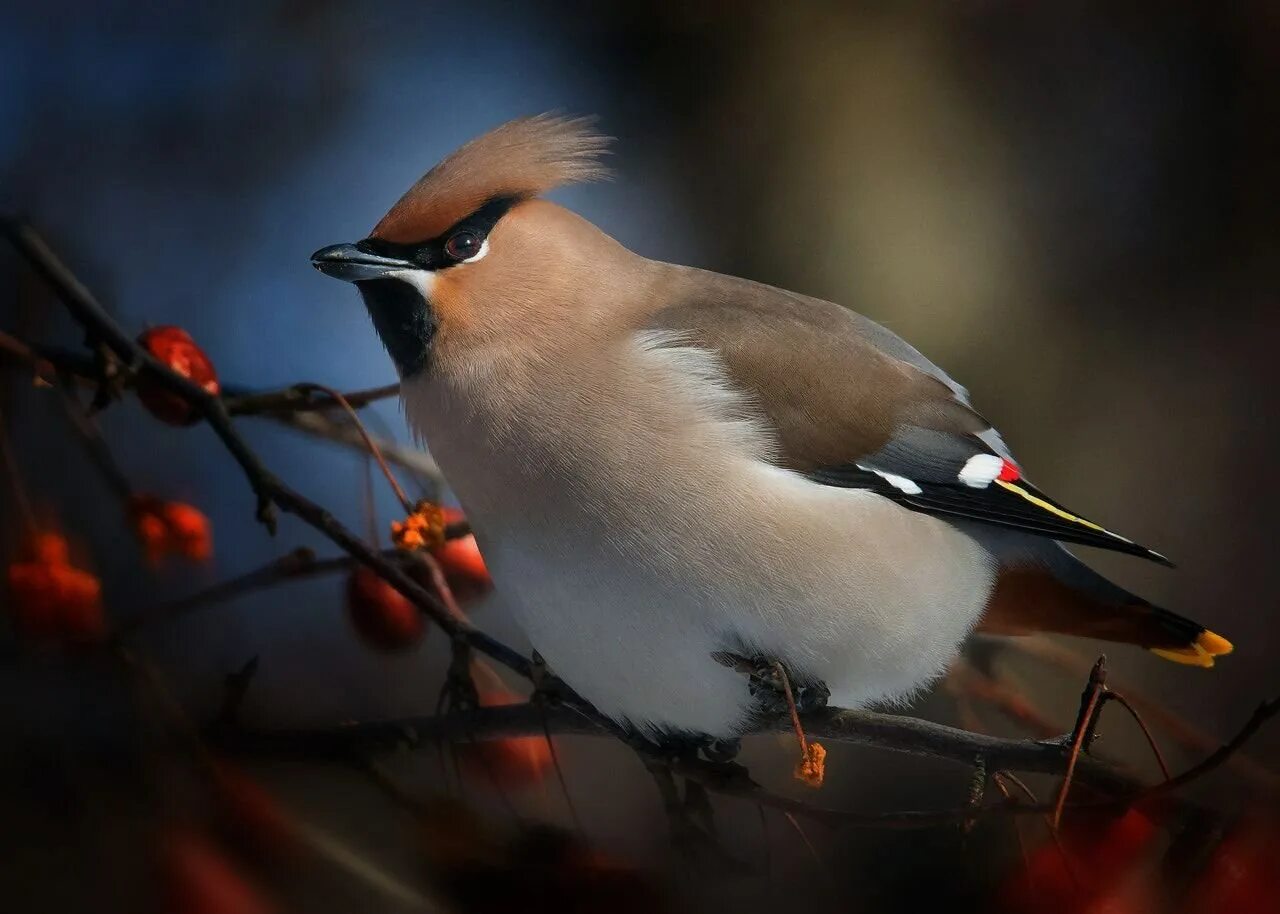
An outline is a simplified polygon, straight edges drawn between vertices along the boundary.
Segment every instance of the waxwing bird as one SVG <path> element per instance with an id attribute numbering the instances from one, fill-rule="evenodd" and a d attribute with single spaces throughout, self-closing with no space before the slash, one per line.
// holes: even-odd
<path id="1" fill-rule="evenodd" d="M 645 731 L 731 736 L 749 724 L 757 701 L 726 656 L 780 661 L 799 683 L 826 684 L 832 703 L 854 707 L 904 700 L 941 674 L 975 625 L 1006 634 L 1049 631 L 1136 644 L 1177 662 L 1207 667 L 1232 645 L 1195 622 L 1145 602 L 1088 569 L 1062 543 L 1107 548 L 1167 564 L 1163 557 L 1062 506 L 1030 483 L 999 435 L 971 405 L 965 389 L 891 331 L 841 306 L 750 281 L 642 258 L 580 217 L 537 196 L 558 185 L 599 178 L 605 142 L 586 121 L 544 115 L 510 122 L 458 149 L 417 182 L 361 242 L 323 248 L 311 260 L 322 273 L 355 283 L 401 378 L 408 423 L 425 439 L 471 518 L 496 586 L 551 669 L 604 713 Z"/>

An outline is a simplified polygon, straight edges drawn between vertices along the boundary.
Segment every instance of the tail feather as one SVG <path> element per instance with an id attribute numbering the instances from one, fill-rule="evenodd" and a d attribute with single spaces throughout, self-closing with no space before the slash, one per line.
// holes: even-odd
<path id="1" fill-rule="evenodd" d="M 1213 668 L 1216 657 L 1231 653 L 1234 649 L 1232 643 L 1214 632 L 1202 628 L 1190 644 L 1179 648 L 1148 648 L 1156 655 L 1173 662 L 1205 668 Z M 1184 622 L 1189 621 L 1179 617 Z"/>
<path id="2" fill-rule="evenodd" d="M 1215 658 L 1232 652 L 1231 642 L 1188 618 L 1150 604 L 1106 580 L 1063 549 L 1053 555 L 1037 556 L 1040 561 L 1003 567 L 980 628 L 996 634 L 1058 633 L 1138 645 L 1169 661 L 1206 668 L 1213 667 Z"/>

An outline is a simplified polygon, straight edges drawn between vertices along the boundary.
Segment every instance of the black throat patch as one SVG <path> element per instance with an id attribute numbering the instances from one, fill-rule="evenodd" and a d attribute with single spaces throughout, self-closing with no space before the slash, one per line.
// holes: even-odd
<path id="1" fill-rule="evenodd" d="M 356 283 L 378 334 L 394 363 L 401 378 L 408 379 L 422 373 L 429 366 L 431 345 L 437 326 L 436 321 L 429 304 L 417 288 L 409 283 L 396 278 L 380 278 Z"/>
<path id="2" fill-rule="evenodd" d="M 389 277 L 356 282 L 377 331 L 403 380 L 427 370 L 430 362 L 430 346 L 437 329 L 437 321 L 430 304 L 414 285 L 398 278 Z M 482 243 L 500 219 L 519 201 L 519 197 L 501 196 L 492 199 L 436 237 L 414 244 L 401 244 L 370 237 L 357 243 L 354 247 L 365 252 L 404 261 L 406 268 L 433 272 L 456 266 L 460 261 L 450 256 L 447 242 L 460 231 L 472 234 Z"/>

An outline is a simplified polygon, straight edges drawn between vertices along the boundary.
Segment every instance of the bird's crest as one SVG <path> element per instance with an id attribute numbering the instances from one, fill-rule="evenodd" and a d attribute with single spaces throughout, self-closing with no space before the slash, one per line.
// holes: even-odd
<path id="1" fill-rule="evenodd" d="M 599 160 L 610 140 L 593 129 L 594 119 L 544 114 L 510 121 L 460 147 L 434 167 L 408 190 L 375 227 L 371 236 L 397 243 L 416 243 L 438 235 L 494 198 L 508 197 L 523 198 L 537 195 L 560 185 L 603 179 L 609 173 Z"/>

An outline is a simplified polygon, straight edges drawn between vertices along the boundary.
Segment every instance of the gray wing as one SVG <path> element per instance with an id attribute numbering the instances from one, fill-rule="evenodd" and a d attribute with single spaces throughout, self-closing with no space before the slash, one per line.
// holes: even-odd
<path id="1" fill-rule="evenodd" d="M 972 406 L 968 390 L 910 344 L 881 324 L 855 312 L 850 312 L 867 342 L 882 352 L 914 367 L 946 385 L 956 400 L 968 406 Z M 997 429 L 990 427 L 976 435 L 994 454 L 1013 460 L 1013 455 Z"/>
<path id="2" fill-rule="evenodd" d="M 879 324 L 832 303 L 717 274 L 681 269 L 668 292 L 670 304 L 649 318 L 644 329 L 673 332 L 679 339 L 715 351 L 731 380 L 750 396 L 774 430 L 779 444 L 778 463 L 826 485 L 870 489 L 909 508 L 982 528 L 1001 528 L 1061 542 L 1073 542 L 1132 554 L 1168 564 L 1165 558 L 1065 508 L 1029 483 L 988 421 L 971 408 L 966 391 L 913 347 Z"/>

